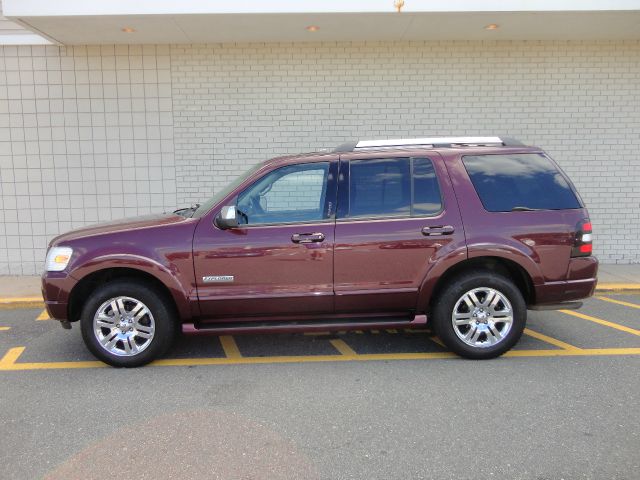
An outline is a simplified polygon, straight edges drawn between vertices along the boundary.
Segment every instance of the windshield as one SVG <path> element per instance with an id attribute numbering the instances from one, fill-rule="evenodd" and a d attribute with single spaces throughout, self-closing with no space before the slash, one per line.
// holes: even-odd
<path id="1" fill-rule="evenodd" d="M 228 195 L 244 181 L 256 171 L 264 165 L 259 163 L 246 171 L 213 196 L 201 204 L 194 212 L 192 217 L 197 218 L 205 214 L 215 205 Z"/>

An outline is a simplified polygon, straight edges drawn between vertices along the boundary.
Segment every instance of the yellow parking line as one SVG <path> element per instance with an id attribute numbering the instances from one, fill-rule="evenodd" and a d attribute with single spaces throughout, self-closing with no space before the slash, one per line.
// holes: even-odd
<path id="1" fill-rule="evenodd" d="M 524 333 L 532 337 L 556 346 L 565 350 L 580 350 L 579 348 L 572 345 L 559 340 L 548 336 L 538 332 L 533 331 L 528 328 L 524 328 Z"/>
<path id="2" fill-rule="evenodd" d="M 444 348 L 446 348 L 446 347 L 439 337 L 435 336 L 430 336 L 429 339 L 438 345 Z"/>
<path id="3" fill-rule="evenodd" d="M 341 355 L 348 356 L 357 356 L 358 354 L 349 346 L 342 340 L 340 339 L 333 339 L 329 341 L 340 353 Z"/>
<path id="4" fill-rule="evenodd" d="M 34 296 L 36 297 L 4 297 L 0 298 L 0 304 L 25 303 L 36 303 L 34 302 L 44 303 L 43 297 Z"/>
<path id="5" fill-rule="evenodd" d="M 38 308 L 42 308 L 44 303 L 42 299 L 38 301 L 32 301 L 10 302 L 0 302 L 0 310 L 12 310 L 21 309 Z"/>
<path id="6" fill-rule="evenodd" d="M 430 352 L 426 353 L 361 354 L 353 355 L 281 356 L 265 357 L 211 358 L 162 359 L 154 361 L 150 366 L 191 366 L 220 365 L 298 363 L 361 361 L 421 360 L 458 358 L 455 354 L 448 352 Z M 9 350 L 0 361 L 0 371 L 29 370 L 58 369 L 74 369 L 106 367 L 107 365 L 99 361 L 58 362 L 31 362 L 17 363 L 17 360 L 26 347 L 16 347 Z M 640 348 L 613 348 L 609 349 L 579 349 L 567 350 L 563 349 L 543 350 L 513 350 L 506 353 L 503 357 L 544 357 L 626 355 L 640 355 Z"/>
<path id="7" fill-rule="evenodd" d="M 509 357 L 545 357 L 568 356 L 591 356 L 622 355 L 640 355 L 640 348 L 613 348 L 591 349 L 583 349 L 575 348 L 576 349 L 534 350 L 512 350 L 506 353 L 502 356 Z"/>
<path id="8" fill-rule="evenodd" d="M 231 359 L 235 359 L 242 358 L 242 355 L 233 337 L 228 335 L 224 335 L 219 337 L 220 342 L 227 358 Z"/>
<path id="9" fill-rule="evenodd" d="M 46 320 L 50 320 L 50 318 L 46 310 L 45 308 L 36 319 L 38 321 Z"/>
<path id="10" fill-rule="evenodd" d="M 640 330 L 635 329 L 595 317 L 594 317 L 570 310 L 558 310 L 561 312 L 570 315 L 599 324 L 635 335 L 640 336 Z"/>
<path id="11" fill-rule="evenodd" d="M 606 291 L 611 291 L 615 292 L 640 290 L 640 283 L 598 283 L 596 289 L 597 292 Z"/>
<path id="12" fill-rule="evenodd" d="M 10 330 L 11 327 L 1 326 L 0 329 L 0 331 L 5 331 Z"/>
<path id="13" fill-rule="evenodd" d="M 597 296 L 594 298 L 604 301 L 629 307 L 633 308 L 640 309 L 640 305 L 638 304 L 623 301 L 606 297 L 602 296 Z"/>

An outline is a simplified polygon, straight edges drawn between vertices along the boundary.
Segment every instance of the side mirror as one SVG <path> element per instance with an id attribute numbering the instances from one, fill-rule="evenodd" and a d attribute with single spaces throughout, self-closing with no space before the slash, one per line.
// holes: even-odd
<path id="1" fill-rule="evenodd" d="M 219 228 L 224 230 L 238 227 L 237 210 L 235 206 L 224 206 L 216 217 L 215 223 Z"/>

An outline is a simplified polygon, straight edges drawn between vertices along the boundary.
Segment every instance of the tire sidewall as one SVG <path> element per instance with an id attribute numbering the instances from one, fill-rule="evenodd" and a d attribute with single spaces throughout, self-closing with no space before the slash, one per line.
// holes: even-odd
<path id="1" fill-rule="evenodd" d="M 501 275 L 490 272 L 473 272 L 459 277 L 444 288 L 437 299 L 433 310 L 434 316 L 434 325 L 436 332 L 444 343 L 456 353 L 466 358 L 481 359 L 495 358 L 512 348 L 519 340 L 525 327 L 527 310 L 525 302 L 521 292 L 513 282 Z M 483 287 L 488 287 L 497 290 L 510 301 L 513 312 L 513 323 L 505 339 L 494 346 L 481 348 L 467 345 L 456 335 L 451 320 L 453 310 L 458 300 L 468 291 Z"/>
<path id="2" fill-rule="evenodd" d="M 170 347 L 176 332 L 176 324 L 171 306 L 156 290 L 145 285 L 132 281 L 115 281 L 97 288 L 91 295 L 83 307 L 80 320 L 82 336 L 87 348 L 98 358 L 108 364 L 117 367 L 136 367 L 149 363 L 164 353 Z M 127 296 L 140 301 L 146 305 L 152 313 L 155 325 L 154 336 L 149 345 L 140 353 L 132 357 L 118 356 L 110 353 L 101 346 L 94 332 L 93 319 L 99 307 L 107 300 L 119 296 Z"/>

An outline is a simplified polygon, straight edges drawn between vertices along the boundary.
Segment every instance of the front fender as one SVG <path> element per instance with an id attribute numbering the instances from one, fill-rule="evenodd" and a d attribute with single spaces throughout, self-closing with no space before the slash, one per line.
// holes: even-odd
<path id="1" fill-rule="evenodd" d="M 101 270 L 116 268 L 124 268 L 141 271 L 154 277 L 168 288 L 176 305 L 181 319 L 188 319 L 192 317 L 190 296 L 195 294 L 195 292 L 188 292 L 178 280 L 174 272 L 159 262 L 150 258 L 138 255 L 118 253 L 120 254 L 110 254 L 99 256 L 84 262 L 81 265 L 69 272 L 69 276 L 79 282 L 86 277 Z"/>

